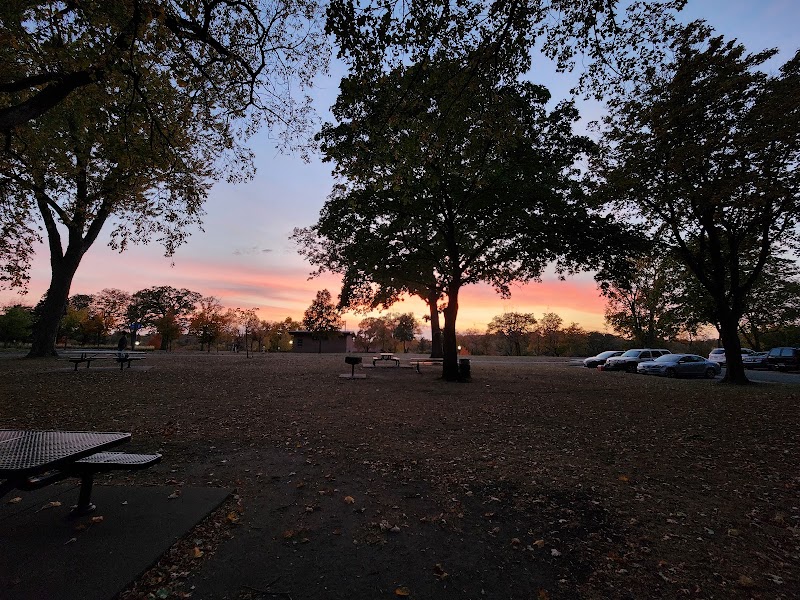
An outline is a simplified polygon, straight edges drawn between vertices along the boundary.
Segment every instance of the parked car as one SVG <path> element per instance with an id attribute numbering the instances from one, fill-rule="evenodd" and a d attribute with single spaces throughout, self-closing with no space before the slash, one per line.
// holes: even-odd
<path id="1" fill-rule="evenodd" d="M 777 370 L 796 370 L 800 369 L 800 348 L 788 347 L 776 347 L 769 351 L 767 359 L 769 368 Z"/>
<path id="2" fill-rule="evenodd" d="M 595 356 L 584 359 L 583 362 L 584 366 L 591 368 L 595 368 L 599 366 L 604 364 L 608 358 L 622 355 L 624 351 L 604 351 Z"/>
<path id="3" fill-rule="evenodd" d="M 638 373 L 664 376 L 668 377 L 691 376 L 704 377 L 712 379 L 721 373 L 721 366 L 718 362 L 709 360 L 701 356 L 692 354 L 669 354 L 658 357 L 653 361 L 640 362 L 637 367 Z"/>
<path id="4" fill-rule="evenodd" d="M 746 369 L 769 369 L 768 352 L 754 352 L 754 353 L 743 357 L 743 364 Z"/>
<path id="5" fill-rule="evenodd" d="M 726 357 L 724 348 L 713 348 L 709 354 L 708 359 L 712 361 L 717 362 L 722 366 L 726 366 Z M 741 353 L 743 360 L 747 356 L 754 354 L 755 351 L 748 348 L 741 348 Z"/>
<path id="6" fill-rule="evenodd" d="M 665 349 L 631 349 L 616 357 L 608 358 L 605 364 L 601 366 L 601 369 L 610 371 L 621 370 L 633 373 L 636 373 L 637 366 L 640 362 L 644 362 L 654 360 L 660 356 L 670 354 L 670 351 Z"/>

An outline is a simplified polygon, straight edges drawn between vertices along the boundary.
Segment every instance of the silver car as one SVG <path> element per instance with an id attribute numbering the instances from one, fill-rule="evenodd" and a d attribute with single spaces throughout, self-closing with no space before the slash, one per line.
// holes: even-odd
<path id="1" fill-rule="evenodd" d="M 725 349 L 720 347 L 712 349 L 708 356 L 708 360 L 719 363 L 722 366 L 726 366 L 726 358 Z M 751 355 L 755 353 L 754 351 L 748 348 L 741 348 L 741 354 L 743 359 L 747 356 Z"/>
<path id="2" fill-rule="evenodd" d="M 667 354 L 652 361 L 642 362 L 637 366 L 637 372 L 643 374 L 661 375 L 666 377 L 693 376 L 712 379 L 721 373 L 721 367 L 719 363 L 694 354 Z"/>

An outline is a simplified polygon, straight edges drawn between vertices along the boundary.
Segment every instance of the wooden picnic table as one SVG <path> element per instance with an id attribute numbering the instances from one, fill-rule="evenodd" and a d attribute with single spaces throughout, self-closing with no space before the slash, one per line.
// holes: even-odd
<path id="1" fill-rule="evenodd" d="M 390 352 L 381 352 L 379 357 L 373 357 L 372 363 L 375 367 L 379 361 L 395 361 L 395 366 L 399 367 L 400 359 Z"/>

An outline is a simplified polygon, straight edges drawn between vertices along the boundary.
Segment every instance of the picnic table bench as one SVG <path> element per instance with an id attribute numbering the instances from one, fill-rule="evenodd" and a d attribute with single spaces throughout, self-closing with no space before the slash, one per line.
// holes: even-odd
<path id="1" fill-rule="evenodd" d="M 410 365 L 415 368 L 418 373 L 421 373 L 420 365 L 430 365 L 428 366 L 437 365 L 443 365 L 443 358 L 422 358 L 420 359 L 413 359 L 409 361 Z"/>
<path id="2" fill-rule="evenodd" d="M 92 361 L 103 360 L 114 360 L 119 363 L 121 371 L 126 363 L 129 369 L 132 362 L 138 360 L 143 360 L 146 356 L 145 352 L 139 351 L 124 351 L 122 352 L 111 350 L 88 349 L 90 350 L 69 351 L 63 352 L 59 356 L 74 364 L 77 372 L 78 365 L 85 362 L 88 370 Z"/>
<path id="3" fill-rule="evenodd" d="M 394 361 L 396 367 L 400 367 L 400 359 L 392 353 L 385 353 L 381 352 L 379 356 L 372 358 L 373 367 L 377 366 L 377 363 L 381 361 L 388 361 L 386 362 Z"/>
<path id="4" fill-rule="evenodd" d="M 109 448 L 130 441 L 131 433 L 120 432 L 42 431 L 19 430 L 0 430 L 0 497 L 15 489 L 26 491 L 34 490 L 70 477 L 75 477 L 81 480 L 78 503 L 71 512 L 70 516 L 80 516 L 96 510 L 91 501 L 91 493 L 95 474 L 118 469 L 143 469 L 161 461 L 161 454 L 139 454 L 105 451 Z"/>

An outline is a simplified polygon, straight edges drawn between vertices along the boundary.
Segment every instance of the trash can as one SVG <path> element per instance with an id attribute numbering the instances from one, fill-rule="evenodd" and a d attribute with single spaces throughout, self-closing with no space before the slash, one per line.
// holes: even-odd
<path id="1" fill-rule="evenodd" d="M 461 358 L 463 359 L 459 359 L 459 375 L 460 379 L 465 380 L 469 380 L 471 376 L 471 368 L 469 359 Z"/>

